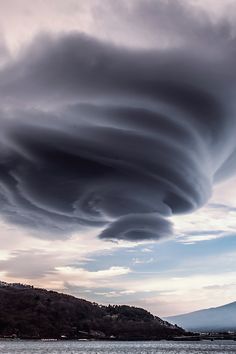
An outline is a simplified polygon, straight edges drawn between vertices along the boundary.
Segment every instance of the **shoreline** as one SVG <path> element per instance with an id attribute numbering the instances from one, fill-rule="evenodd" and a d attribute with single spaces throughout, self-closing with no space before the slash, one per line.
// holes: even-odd
<path id="1" fill-rule="evenodd" d="M 166 339 L 112 339 L 101 339 L 93 338 L 95 339 L 72 338 L 68 339 L 54 338 L 8 338 L 0 337 L 0 342 L 6 341 L 8 342 L 27 341 L 31 341 L 46 342 L 46 343 L 51 342 L 96 342 L 94 341 L 101 342 L 204 342 L 225 341 L 235 341 L 236 343 L 236 337 L 214 337 L 208 336 L 210 337 L 193 336 L 195 337 L 184 338 L 178 337 L 180 338 Z"/>

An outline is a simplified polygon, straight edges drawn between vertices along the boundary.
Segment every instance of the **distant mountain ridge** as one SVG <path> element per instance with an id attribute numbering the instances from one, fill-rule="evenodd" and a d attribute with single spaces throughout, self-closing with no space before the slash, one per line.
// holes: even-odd
<path id="1" fill-rule="evenodd" d="M 187 330 L 194 331 L 236 331 L 236 301 L 234 302 L 217 307 L 213 308 L 205 309 L 189 313 L 175 316 L 171 316 L 164 318 L 168 321 L 172 323 L 182 327 Z"/>
<path id="2" fill-rule="evenodd" d="M 171 339 L 175 336 L 180 336 L 186 334 L 184 330 L 165 321 L 143 309 L 124 305 L 105 306 L 94 303 L 68 295 L 36 288 L 18 283 L 9 284 L 4 282 L 0 282 L 0 337 L 15 337 L 33 339 L 47 338 L 66 339 L 93 339 L 143 340 L 160 339 Z"/>

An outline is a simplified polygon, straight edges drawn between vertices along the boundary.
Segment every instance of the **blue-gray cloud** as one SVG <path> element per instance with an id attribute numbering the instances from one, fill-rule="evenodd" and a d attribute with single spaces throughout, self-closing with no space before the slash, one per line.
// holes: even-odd
<path id="1" fill-rule="evenodd" d="M 234 160 L 235 142 L 234 96 L 235 88 L 235 41 L 228 38 L 221 46 L 223 51 L 204 48 L 196 56 L 196 47 L 192 52 L 190 44 L 177 48 L 144 50 L 119 47 L 76 33 L 53 36 L 39 36 L 16 58 L 10 61 L 0 72 L 1 131 L 0 136 L 0 213 L 7 221 L 35 229 L 43 233 L 48 232 L 55 237 L 78 230 L 82 227 L 103 227 L 100 237 L 106 239 L 142 240 L 164 238 L 172 234 L 172 226 L 168 218 L 173 214 L 195 211 L 208 200 L 214 180 L 224 178 L 233 172 L 227 161 Z M 214 31 L 216 38 L 219 32 Z"/>

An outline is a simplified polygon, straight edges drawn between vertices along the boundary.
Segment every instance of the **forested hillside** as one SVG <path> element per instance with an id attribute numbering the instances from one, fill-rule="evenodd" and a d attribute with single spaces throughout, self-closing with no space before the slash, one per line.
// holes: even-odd
<path id="1" fill-rule="evenodd" d="M 128 339 L 159 339 L 170 338 L 186 333 L 181 328 L 171 325 L 141 308 L 126 306 L 104 306 L 71 296 L 51 291 L 44 290 L 18 284 L 11 284 L 1 283 L 0 288 L 0 336 L 10 336 L 22 338 L 84 338 L 109 339 L 113 338 L 125 340 Z"/>

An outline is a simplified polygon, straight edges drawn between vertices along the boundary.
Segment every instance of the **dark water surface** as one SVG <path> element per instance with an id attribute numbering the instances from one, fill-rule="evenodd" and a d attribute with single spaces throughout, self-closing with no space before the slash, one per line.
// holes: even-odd
<path id="1" fill-rule="evenodd" d="M 11 354 L 15 353 L 28 354 L 47 354 L 45 353 L 58 354 L 66 353 L 73 354 L 119 354 L 152 354 L 156 353 L 161 354 L 208 354 L 212 353 L 225 354 L 236 354 L 236 342 L 232 341 L 216 341 L 212 342 L 208 341 L 196 342 L 168 342 L 164 341 L 156 342 L 118 342 L 114 341 L 110 342 L 93 341 L 89 342 L 73 341 L 58 341 L 54 342 L 32 341 L 0 341 L 0 354 Z"/>

